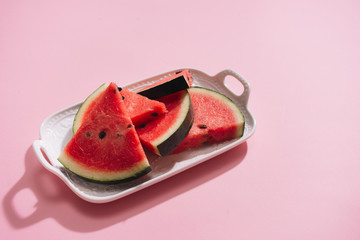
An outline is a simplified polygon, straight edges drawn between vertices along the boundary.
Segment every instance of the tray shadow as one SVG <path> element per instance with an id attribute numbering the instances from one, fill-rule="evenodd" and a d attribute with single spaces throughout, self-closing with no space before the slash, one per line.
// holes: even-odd
<path id="1" fill-rule="evenodd" d="M 78 232 L 93 232 L 110 226 L 130 218 L 183 193 L 221 175 L 242 162 L 246 156 L 248 143 L 244 142 L 237 147 L 183 172 L 135 193 L 115 201 L 103 204 L 96 204 L 87 202 L 81 199 L 72 192 L 60 179 L 46 171 L 39 163 L 31 145 L 28 149 L 25 155 L 25 173 L 19 180 L 6 194 L 2 202 L 4 212 L 9 222 L 13 227 L 18 229 L 28 227 L 48 218 L 53 218 L 61 225 L 70 230 Z M 25 189 L 30 190 L 36 198 L 35 210 L 30 214 L 26 216 L 17 210 L 14 199 L 18 193 Z"/>

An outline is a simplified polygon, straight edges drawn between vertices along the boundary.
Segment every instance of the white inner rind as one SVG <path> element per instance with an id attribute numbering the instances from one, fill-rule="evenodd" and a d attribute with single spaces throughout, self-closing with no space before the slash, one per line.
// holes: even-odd
<path id="1" fill-rule="evenodd" d="M 109 86 L 109 83 L 104 83 L 99 87 L 90 95 L 89 95 L 80 107 L 75 117 L 73 127 L 73 133 L 75 134 L 82 124 L 84 115 L 86 110 L 88 110 L 88 107 L 93 101 L 95 99 Z"/>
<path id="2" fill-rule="evenodd" d="M 191 100 L 190 97 L 189 93 L 185 90 L 183 96 L 182 95 L 183 100 L 181 101 L 181 105 L 180 109 L 179 114 L 176 118 L 176 122 L 171 126 L 174 126 L 170 129 L 164 134 L 160 136 L 152 141 L 153 146 L 157 146 L 164 142 L 166 140 L 172 135 L 174 134 L 176 130 L 180 127 L 185 120 L 186 117 L 190 109 Z M 156 151 L 159 153 L 158 149 L 156 147 Z"/>
<path id="3" fill-rule="evenodd" d="M 77 162 L 73 160 L 74 159 L 65 152 L 62 152 L 58 159 L 64 166 L 72 172 L 76 174 L 85 178 L 97 181 L 116 181 L 124 179 L 130 178 L 140 173 L 150 166 L 146 157 L 140 161 L 136 163 L 128 169 L 121 170 L 115 171 L 105 171 L 101 169 L 93 168 Z"/>
<path id="4" fill-rule="evenodd" d="M 243 135 L 244 127 L 245 120 L 243 114 L 233 101 L 224 95 L 219 93 L 212 90 L 202 88 L 194 87 L 195 88 L 190 88 L 188 91 L 192 93 L 199 94 L 207 95 L 208 96 L 210 95 L 215 99 L 229 107 L 233 115 L 236 120 L 235 124 L 237 125 L 236 137 L 239 137 Z"/>

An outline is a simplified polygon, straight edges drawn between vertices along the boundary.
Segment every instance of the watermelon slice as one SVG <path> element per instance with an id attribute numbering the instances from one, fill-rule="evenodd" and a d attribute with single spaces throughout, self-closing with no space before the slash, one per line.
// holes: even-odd
<path id="1" fill-rule="evenodd" d="M 190 87 L 193 81 L 193 79 L 189 70 L 185 69 L 177 72 L 169 76 L 154 83 L 154 84 L 147 87 L 138 92 L 138 94 L 145 96 L 150 99 L 159 99 L 159 98 L 167 96 L 179 91 L 184 90 Z"/>
<path id="2" fill-rule="evenodd" d="M 134 125 L 138 126 L 147 122 L 154 119 L 163 114 L 167 111 L 164 103 L 158 101 L 152 100 L 140 95 L 129 91 L 125 89 L 118 88 L 120 92 L 123 97 L 126 108 L 131 119 Z M 90 95 L 83 103 L 79 109 L 75 117 L 73 125 L 73 132 L 75 133 L 86 119 L 87 119 L 88 113 L 93 107 L 96 103 L 101 94 L 102 94 L 109 85 L 110 84 L 103 84 Z"/>
<path id="3" fill-rule="evenodd" d="M 244 117 L 239 108 L 227 97 L 215 91 L 199 87 L 193 87 L 188 89 L 195 112 L 194 122 L 189 133 L 181 144 L 171 153 L 178 153 L 188 149 L 198 147 L 206 143 L 211 143 L 220 142 L 243 136 L 245 122 Z"/>
<path id="4" fill-rule="evenodd" d="M 189 93 L 185 90 L 184 90 L 159 99 L 157 99 L 165 104 L 168 112 L 157 119 L 137 128 L 137 132 L 143 146 L 152 152 L 163 157 L 169 153 L 181 143 L 188 133 L 192 125 L 194 118 L 194 113 Z"/>
<path id="5" fill-rule="evenodd" d="M 87 112 L 88 117 L 82 123 L 64 149 L 58 159 L 65 167 L 74 173 L 84 178 L 95 181 L 105 183 L 110 183 L 130 180 L 141 176 L 151 171 L 150 166 L 137 134 L 130 118 L 127 114 L 126 107 L 117 87 L 114 83 L 110 83 L 96 98 L 96 103 L 90 102 L 90 107 Z"/>

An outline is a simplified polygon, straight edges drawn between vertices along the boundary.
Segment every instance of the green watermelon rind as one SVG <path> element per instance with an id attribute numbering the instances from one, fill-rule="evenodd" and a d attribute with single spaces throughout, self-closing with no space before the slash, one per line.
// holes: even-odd
<path id="1" fill-rule="evenodd" d="M 240 120 L 239 121 L 240 128 L 238 130 L 235 136 L 235 138 L 238 138 L 243 136 L 245 127 L 245 118 L 242 112 L 232 99 L 225 95 L 217 91 L 210 89 L 202 87 L 196 86 L 194 86 L 189 89 L 190 92 L 194 90 L 196 91 L 198 89 L 201 91 L 207 91 L 207 92 L 212 94 L 212 96 L 216 97 L 221 100 L 223 101 L 221 102 L 228 103 L 226 104 L 234 110 L 232 112 L 237 115 L 236 119 Z"/>
<path id="2" fill-rule="evenodd" d="M 151 171 L 151 167 L 145 159 L 137 164 L 141 166 L 135 168 L 133 167 L 131 172 L 127 169 L 123 171 L 125 174 L 119 174 L 119 172 L 112 174 L 108 172 L 95 171 L 92 169 L 87 170 L 86 166 L 75 166 L 74 162 L 71 161 L 71 158 L 67 157 L 64 152 L 59 156 L 58 160 L 66 169 L 81 178 L 92 182 L 108 184 L 112 184 L 126 182 L 136 179 L 145 175 Z"/>
<path id="3" fill-rule="evenodd" d="M 161 156 L 164 156 L 168 154 L 179 145 L 189 132 L 193 124 L 194 120 L 194 110 L 191 103 L 191 99 L 190 102 L 189 109 L 182 123 L 171 136 L 164 141 L 157 145 L 157 148 Z M 188 93 L 188 97 L 190 98 L 190 96 Z"/>
<path id="4" fill-rule="evenodd" d="M 188 88 L 190 87 L 186 80 L 184 76 L 180 76 L 171 80 L 148 89 L 138 92 L 137 93 L 150 99 L 156 100 L 157 99 L 171 94 Z"/>
<path id="5" fill-rule="evenodd" d="M 190 95 L 187 90 L 183 90 L 186 95 L 183 102 L 181 108 L 183 112 L 178 118 L 176 124 L 175 123 L 171 129 L 170 127 L 166 133 L 167 134 L 163 134 L 155 139 L 153 139 L 150 143 L 152 149 L 148 149 L 160 156 L 164 156 L 168 154 L 179 145 L 189 132 L 192 126 L 194 119 L 194 110 L 191 101 Z M 148 144 L 144 144 L 145 148 Z M 140 140 L 142 139 L 140 134 Z"/>
<path id="6" fill-rule="evenodd" d="M 169 76 L 167 81 L 159 83 L 159 84 L 149 87 L 137 92 L 137 93 L 150 99 L 155 100 L 172 94 L 189 88 L 191 87 L 192 80 L 192 76 L 188 70 L 183 70 L 178 73 L 176 73 L 173 75 Z M 181 75 L 179 74 L 182 73 Z"/>
<path id="7" fill-rule="evenodd" d="M 76 114 L 73 122 L 73 126 L 72 130 L 74 135 L 76 132 L 80 127 L 82 123 L 82 119 L 89 105 L 92 104 L 95 99 L 100 96 L 100 95 L 109 85 L 109 83 L 104 83 L 88 96 L 85 100 L 81 105 L 78 110 Z"/>

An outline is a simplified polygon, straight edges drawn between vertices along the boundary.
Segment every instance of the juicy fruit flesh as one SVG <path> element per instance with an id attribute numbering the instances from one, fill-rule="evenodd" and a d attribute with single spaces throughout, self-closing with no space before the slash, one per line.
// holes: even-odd
<path id="1" fill-rule="evenodd" d="M 98 88 L 89 96 L 87 98 L 80 107 L 75 117 L 73 125 L 73 133 L 75 133 L 79 128 L 83 122 L 85 118 L 86 117 L 83 117 L 88 115 L 90 110 L 94 107 L 101 95 L 109 85 L 110 84 L 103 84 Z"/>
<path id="2" fill-rule="evenodd" d="M 132 162 L 122 160 L 127 159 L 127 155 L 130 154 L 134 161 L 133 162 L 141 161 L 143 157 L 142 153 L 138 151 L 129 152 L 128 149 L 132 149 L 137 140 L 135 135 L 132 129 L 134 128 L 129 122 L 116 115 L 119 119 L 115 120 L 111 117 L 105 117 L 103 112 L 90 123 L 83 124 L 74 137 L 74 144 L 69 145 L 67 150 L 72 153 L 73 157 L 76 158 L 77 162 L 86 166 L 90 166 L 96 169 L 101 169 L 104 171 L 115 171 L 131 167 Z"/>
<path id="3" fill-rule="evenodd" d="M 71 171 L 83 177 L 97 181 L 118 181 L 133 177 L 148 172 L 149 166 L 145 153 L 142 147 L 130 118 L 126 114 L 126 110 L 122 98 L 117 89 L 116 85 L 112 83 L 99 98 L 96 104 L 89 113 L 87 121 L 82 124 L 65 148 L 58 159 L 63 165 Z"/>
<path id="4" fill-rule="evenodd" d="M 167 112 L 165 104 L 155 100 L 150 100 L 145 97 L 125 89 L 122 89 L 120 92 L 126 108 L 126 110 L 132 121 L 135 126 L 147 123 L 149 121 L 153 120 Z M 98 101 L 101 95 L 110 84 L 103 84 L 90 95 L 83 103 L 79 109 L 75 117 L 73 127 L 74 134 L 88 117 L 89 113 L 93 108 Z"/>
<path id="5" fill-rule="evenodd" d="M 244 119 L 242 113 L 232 101 L 223 95 L 211 90 L 197 87 L 193 87 L 188 90 L 190 94 L 195 113 L 194 123 L 189 133 L 184 140 L 173 152 L 174 153 L 184 151 L 190 148 L 198 147 L 206 143 L 213 143 L 228 140 L 242 136 L 244 125 Z"/>
<path id="6" fill-rule="evenodd" d="M 132 121 L 135 126 L 139 126 L 155 119 L 167 112 L 165 104 L 161 102 L 154 100 L 148 99 L 140 95 L 129 91 L 123 88 L 119 93 L 123 96 L 126 108 L 130 117 L 131 117 Z"/>

